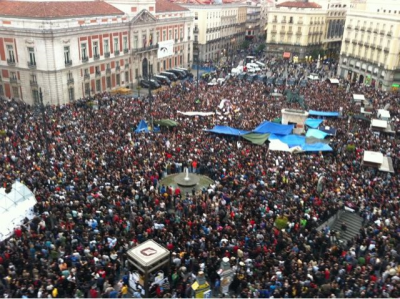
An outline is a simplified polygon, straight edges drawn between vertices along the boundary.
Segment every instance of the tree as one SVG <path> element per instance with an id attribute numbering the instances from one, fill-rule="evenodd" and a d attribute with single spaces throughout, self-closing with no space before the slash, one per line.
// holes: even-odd
<path id="1" fill-rule="evenodd" d="M 247 49 L 249 48 L 250 44 L 251 43 L 247 40 L 246 40 L 242 43 L 241 48 L 246 50 Z"/>
<path id="2" fill-rule="evenodd" d="M 258 53 L 259 52 L 263 52 L 266 47 L 266 44 L 262 43 L 264 44 L 260 44 L 257 48 Z"/>

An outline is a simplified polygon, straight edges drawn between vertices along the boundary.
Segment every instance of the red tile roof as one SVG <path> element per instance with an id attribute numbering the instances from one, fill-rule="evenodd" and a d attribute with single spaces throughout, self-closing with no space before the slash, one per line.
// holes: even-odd
<path id="1" fill-rule="evenodd" d="M 175 3 L 173 3 L 167 0 L 156 0 L 156 13 L 168 12 L 187 11 L 189 10 Z"/>
<path id="2" fill-rule="evenodd" d="M 0 16 L 27 18 L 64 18 L 75 17 L 98 16 L 119 15 L 123 15 L 124 13 L 108 3 L 101 1 L 68 1 L 46 2 L 22 1 L 0 1 Z"/>
<path id="3" fill-rule="evenodd" d="M 279 7 L 298 8 L 322 8 L 322 6 L 318 5 L 319 4 L 313 2 L 295 1 L 288 1 L 277 5 L 275 6 Z"/>

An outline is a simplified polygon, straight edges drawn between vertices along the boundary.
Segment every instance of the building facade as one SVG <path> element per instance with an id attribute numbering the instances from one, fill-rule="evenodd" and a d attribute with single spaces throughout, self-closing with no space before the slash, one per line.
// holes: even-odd
<path id="1" fill-rule="evenodd" d="M 245 37 L 246 29 L 247 10 L 245 6 L 238 4 L 220 4 L 208 5 L 182 4 L 182 6 L 190 10 L 194 17 L 194 47 L 196 48 L 193 60 L 196 64 L 198 59 L 199 63 L 210 62 L 218 63 L 226 59 L 229 55 L 234 55 L 234 51 L 239 48 Z"/>
<path id="2" fill-rule="evenodd" d="M 261 6 L 258 2 L 254 1 L 249 1 L 246 3 L 247 9 L 246 31 L 246 39 L 248 40 L 252 40 L 256 37 L 257 39 L 260 35 L 261 10 Z"/>
<path id="3" fill-rule="evenodd" d="M 137 1 L 105 1 L 92 1 L 70 2 L 65 1 L 45 2 L 2 1 L 0 8 L 0 96 L 20 99 L 33 105 L 39 101 L 39 88 L 43 90 L 43 102 L 51 104 L 64 104 L 89 95 L 115 89 L 119 87 L 133 87 L 140 79 L 175 66 L 188 67 L 192 60 L 192 37 L 193 19 L 187 9 L 164 0 Z M 167 40 L 174 40 L 173 54 L 163 59 L 157 59 L 158 43 Z"/>
<path id="4" fill-rule="evenodd" d="M 296 56 L 302 59 L 323 47 L 325 29 L 326 25 L 326 11 L 319 5 L 313 2 L 299 1 L 289 1 L 276 5 L 276 8 L 270 8 L 268 17 L 266 42 L 267 44 L 267 53 L 280 56 L 285 52 L 290 52 L 292 56 Z"/>
<path id="5" fill-rule="evenodd" d="M 384 90 L 390 90 L 394 87 L 400 84 L 400 9 L 400 5 L 396 3 L 383 3 L 381 4 L 374 3 L 372 6 L 365 5 L 356 7 L 348 12 L 345 27 L 344 38 L 341 49 L 340 61 L 338 71 L 338 75 L 351 81 L 371 85 Z"/>

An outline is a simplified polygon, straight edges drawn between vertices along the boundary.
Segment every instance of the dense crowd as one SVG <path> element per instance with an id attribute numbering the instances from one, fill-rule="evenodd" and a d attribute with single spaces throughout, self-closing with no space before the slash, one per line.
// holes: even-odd
<path id="1" fill-rule="evenodd" d="M 98 94 L 95 101 L 82 100 L 66 105 L 46 109 L 45 126 L 33 107 L 13 101 L 0 101 L 1 123 L 0 181 L 5 188 L 18 179 L 34 192 L 38 202 L 35 208 L 36 218 L 17 229 L 10 238 L 0 243 L 0 296 L 22 298 L 40 297 L 111 298 L 128 296 L 127 250 L 151 238 L 171 250 L 172 262 L 168 273 L 170 289 L 155 286 L 150 294 L 159 297 L 187 298 L 192 296 L 191 284 L 200 270 L 204 271 L 216 297 L 220 283 L 217 271 L 222 258 L 228 257 L 235 272 L 229 295 L 243 298 L 296 297 L 400 297 L 399 159 L 400 149 L 397 137 L 372 134 L 367 121 L 351 118 L 361 109 L 351 101 L 353 93 L 361 93 L 371 100 L 375 110 L 389 104 L 395 130 L 399 131 L 399 103 L 396 95 L 356 84 L 346 91 L 346 84 L 336 87 L 324 82 L 317 82 L 299 90 L 311 110 L 342 111 L 342 117 L 324 120 L 324 124 L 337 129 L 337 134 L 331 139 L 332 153 L 295 154 L 269 151 L 268 145 L 258 146 L 238 138 L 212 134 L 203 130 L 221 124 L 247 130 L 253 129 L 263 121 L 280 117 L 282 107 L 299 108 L 297 104 L 289 104 L 284 97 L 279 98 L 270 96 L 271 91 L 283 92 L 284 88 L 230 79 L 224 86 L 210 86 L 200 81 L 198 102 L 195 83 L 183 82 L 159 92 L 152 97 L 130 98 Z M 328 228 L 318 232 L 317 227 L 347 204 L 352 204 L 364 219 L 364 226 L 353 240 L 343 244 L 333 242 Z M 207 189 L 185 196 L 158 182 L 166 175 L 180 171 L 185 167 L 208 176 L 216 182 Z M 394 175 L 361 165 L 364 150 L 379 151 L 393 159 Z M 150 120 L 151 116 L 155 119 L 174 119 L 179 125 L 173 128 L 162 128 L 159 133 L 135 134 L 134 130 L 142 119 Z M 215 111 L 222 99 L 228 99 L 232 106 L 227 116 L 188 117 L 176 111 Z M 274 224 L 277 217 L 285 216 L 289 227 L 281 230 Z M 322 193 L 316 192 L 320 175 L 327 177 Z M 356 146 L 354 151 L 348 150 L 350 145 Z"/>

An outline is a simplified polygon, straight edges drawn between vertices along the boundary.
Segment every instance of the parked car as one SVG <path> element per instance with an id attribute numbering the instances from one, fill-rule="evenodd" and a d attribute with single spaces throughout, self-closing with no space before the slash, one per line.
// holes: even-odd
<path id="1" fill-rule="evenodd" d="M 160 88 L 161 86 L 156 80 L 152 79 L 148 80 L 142 80 L 140 81 L 140 85 L 145 88 L 156 89 Z"/>
<path id="2" fill-rule="evenodd" d="M 177 67 L 174 69 L 177 69 L 185 72 L 188 77 L 189 75 L 190 77 L 191 73 L 188 69 L 185 68 Z"/>
<path id="3" fill-rule="evenodd" d="M 169 85 L 171 84 L 171 80 L 168 77 L 160 75 L 156 75 L 152 78 L 155 80 L 161 85 Z"/>
<path id="4" fill-rule="evenodd" d="M 178 78 L 174 73 L 163 71 L 165 72 L 161 72 L 160 75 L 168 77 L 171 81 L 177 81 L 178 79 Z"/>
<path id="5" fill-rule="evenodd" d="M 255 74 L 248 74 L 246 78 L 246 82 L 247 81 L 251 83 L 253 83 L 256 79 L 257 75 Z"/>
<path id="6" fill-rule="evenodd" d="M 174 69 L 170 69 L 166 71 L 174 74 L 178 77 L 179 81 L 180 79 L 184 79 L 186 76 L 186 74 L 182 71 L 181 71 Z"/>

